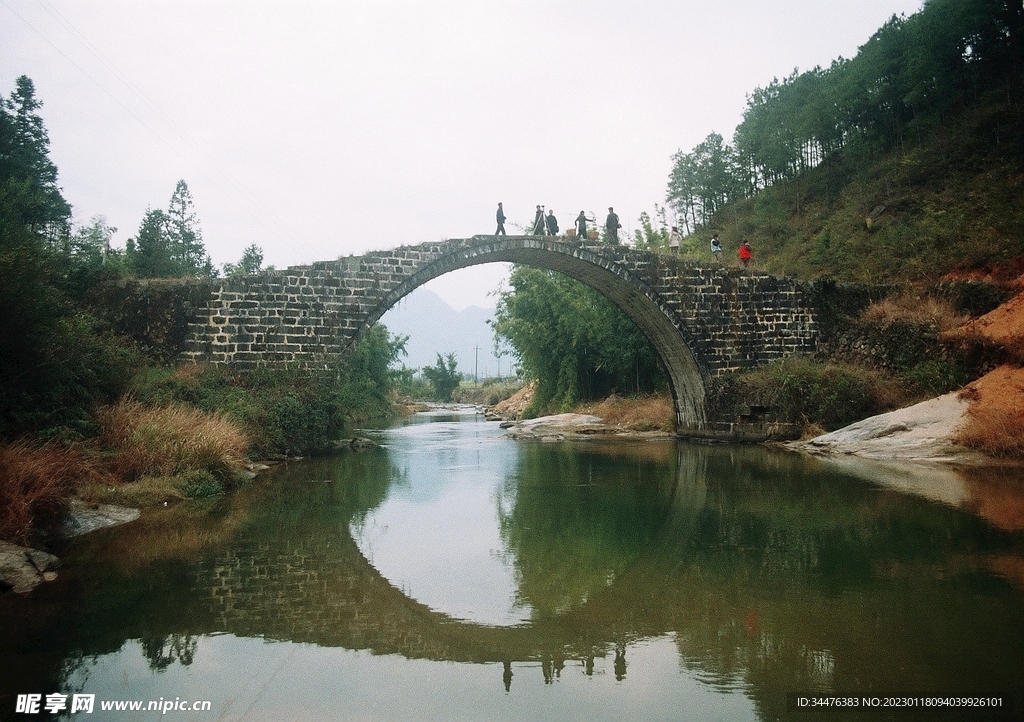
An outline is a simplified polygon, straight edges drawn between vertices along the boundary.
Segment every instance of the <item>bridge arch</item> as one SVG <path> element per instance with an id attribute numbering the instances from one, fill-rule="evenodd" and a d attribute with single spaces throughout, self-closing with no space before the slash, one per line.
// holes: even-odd
<path id="1" fill-rule="evenodd" d="M 610 300 L 640 328 L 657 352 L 667 373 L 675 408 L 677 426 L 681 428 L 702 428 L 705 424 L 706 385 L 710 375 L 707 367 L 690 344 L 688 330 L 675 314 L 638 274 L 614 258 L 583 245 L 570 242 L 564 238 L 526 236 L 514 237 L 494 237 L 483 243 L 467 244 L 425 264 L 403 281 L 394 286 L 368 314 L 353 336 L 352 346 L 392 307 L 418 287 L 438 277 L 463 268 L 494 262 L 510 262 L 559 272 L 589 286 Z"/>

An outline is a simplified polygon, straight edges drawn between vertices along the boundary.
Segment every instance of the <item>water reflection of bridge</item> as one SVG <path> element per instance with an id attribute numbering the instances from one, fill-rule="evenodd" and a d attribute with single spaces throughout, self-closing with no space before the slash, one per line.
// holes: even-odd
<path id="1" fill-rule="evenodd" d="M 205 608 L 200 616 L 216 623 L 214 631 L 370 651 L 377 654 L 401 653 L 404 657 L 475 663 L 537 661 L 557 664 L 559 660 L 601 657 L 638 637 L 662 635 L 665 630 L 635 623 L 643 617 L 634 612 L 623 613 L 622 602 L 602 589 L 588 601 L 562 613 L 516 626 L 493 626 L 454 618 L 411 599 L 382 575 L 361 553 L 345 522 L 337 524 L 329 535 L 317 524 L 298 540 L 291 534 L 284 545 L 265 539 L 233 544 L 195 568 L 194 592 Z M 704 489 L 694 470 L 681 485 L 676 478 L 653 494 L 661 500 L 652 524 L 666 529 L 678 527 Z M 666 446 L 658 455 L 675 452 Z"/>
<path id="2" fill-rule="evenodd" d="M 547 676 L 565 661 L 616 655 L 616 672 L 625 674 L 627 644 L 639 639 L 673 635 L 682 663 L 712 685 L 745 685 L 766 711 L 785 703 L 780 690 L 907 689 L 907 670 L 928 670 L 912 682 L 916 692 L 1010 685 L 1004 635 L 1021 611 L 1020 596 L 997 594 L 979 603 L 962 595 L 963 584 L 977 584 L 969 571 L 958 581 L 937 578 L 930 566 L 949 553 L 966 555 L 1000 541 L 982 522 L 952 509 L 941 511 L 890 492 L 864 493 L 788 456 L 775 456 L 766 472 L 760 450 L 690 450 L 676 459 L 676 483 L 668 493 L 648 549 L 615 579 L 566 612 L 516 627 L 494 627 L 451 618 L 409 598 L 378 573 L 362 554 L 342 523 L 331 536 L 319 528 L 281 545 L 262 540 L 233 544 L 195 568 L 193 591 L 206 626 L 193 632 L 222 632 L 435 660 L 487 663 L 541 662 Z M 1020 669 L 1024 654 L 1018 649 L 1009 667 Z M 887 584 L 874 583 L 879 568 L 886 568 Z M 988 619 L 978 619 L 974 603 L 983 606 Z M 970 660 L 970 672 L 950 659 Z M 1003 650 L 1002 662 L 995 662 L 991 650 Z M 728 470 L 729 483 L 714 483 Z M 746 501 L 724 500 L 739 493 Z"/>

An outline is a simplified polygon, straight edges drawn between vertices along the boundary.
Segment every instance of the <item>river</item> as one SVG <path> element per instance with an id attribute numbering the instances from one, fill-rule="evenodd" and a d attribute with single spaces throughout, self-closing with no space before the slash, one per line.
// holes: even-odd
<path id="1" fill-rule="evenodd" d="M 1024 532 L 1020 524 L 1020 486 L 1014 472 L 989 469 L 965 481 L 978 499 L 946 503 L 871 482 L 841 467 L 794 453 L 760 447 L 691 445 L 668 441 L 516 442 L 471 410 L 419 414 L 394 428 L 368 432 L 382 448 L 281 465 L 231 495 L 147 512 L 139 521 L 75 539 L 54 550 L 65 560 L 59 579 L 24 596 L 0 596 L 0 718 L 46 718 L 14 713 L 18 694 L 67 695 L 63 719 L 216 720 L 622 720 L 935 719 L 934 698 L 999 698 L 999 707 L 950 711 L 948 719 L 1009 719 L 1020 714 L 1024 658 Z M 100 705 L 120 701 L 173 705 L 169 713 L 103 710 Z M 834 696 L 857 702 L 852 714 L 810 706 Z M 75 694 L 93 696 L 94 712 L 69 714 Z M 864 709 L 900 700 L 915 707 Z M 185 712 L 197 700 L 210 709 Z"/>

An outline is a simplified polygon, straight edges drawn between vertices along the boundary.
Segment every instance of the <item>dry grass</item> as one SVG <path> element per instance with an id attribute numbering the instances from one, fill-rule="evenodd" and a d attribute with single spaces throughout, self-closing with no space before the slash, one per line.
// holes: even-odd
<path id="1" fill-rule="evenodd" d="M 888 297 L 872 304 L 864 310 L 861 316 L 862 321 L 883 325 L 900 320 L 923 324 L 934 324 L 940 332 L 946 332 L 963 326 L 968 320 L 968 316 L 957 313 L 951 304 L 945 300 L 925 295 L 918 295 L 908 290 L 900 294 Z"/>
<path id="2" fill-rule="evenodd" d="M 129 507 L 152 507 L 167 503 L 177 503 L 188 498 L 181 488 L 179 477 L 162 477 L 144 476 L 128 484 L 89 484 L 79 490 L 78 496 L 86 502 L 100 504 L 111 504 Z"/>
<path id="3" fill-rule="evenodd" d="M 0 539 L 25 543 L 35 529 L 54 530 L 67 512 L 70 498 L 77 493 L 87 500 L 143 507 L 221 491 L 221 482 L 234 482 L 244 467 L 248 438 L 234 423 L 219 414 L 209 415 L 185 406 L 147 407 L 133 401 L 124 400 L 97 412 L 105 451 L 99 454 L 91 444 L 68 447 L 51 444 L 40 446 L 22 440 L 0 447 Z"/>
<path id="4" fill-rule="evenodd" d="M 675 431 L 675 414 L 670 394 L 662 394 L 634 398 L 625 398 L 614 395 L 597 403 L 584 406 L 579 412 L 598 416 L 604 419 L 606 423 L 635 431 Z"/>
<path id="5" fill-rule="evenodd" d="M 69 500 L 80 484 L 100 481 L 104 475 L 95 464 L 86 459 L 78 449 L 49 444 L 39 447 L 24 441 L 18 441 L 0 447 L 0 539 L 21 542 L 27 541 L 33 529 L 52 530 L 60 523 L 67 511 Z"/>
<path id="6" fill-rule="evenodd" d="M 114 472 L 122 479 L 130 481 L 146 476 L 171 476 L 194 470 L 205 470 L 222 480 L 233 480 L 244 465 L 244 454 L 249 445 L 249 439 L 232 421 L 220 414 L 208 414 L 180 405 L 151 408 L 130 400 L 123 400 L 116 404 L 99 410 L 96 416 L 102 428 L 102 442 L 117 453 L 111 462 Z"/>
<path id="7" fill-rule="evenodd" d="M 953 441 L 998 457 L 1011 458 L 1024 458 L 1024 369 L 1008 365 L 1003 365 L 964 388 L 960 393 L 960 397 L 971 402 L 962 427 Z"/>
<path id="8" fill-rule="evenodd" d="M 1013 458 L 1024 458 L 1024 409 L 1010 409 L 979 405 L 975 405 L 970 408 L 966 416 L 964 424 L 954 439 L 956 443 L 979 450 L 996 457 Z"/>
<path id="9" fill-rule="evenodd" d="M 180 382 L 198 385 L 200 379 L 204 372 L 207 370 L 208 366 L 200 363 L 184 363 L 175 367 L 169 378 L 174 379 Z"/>

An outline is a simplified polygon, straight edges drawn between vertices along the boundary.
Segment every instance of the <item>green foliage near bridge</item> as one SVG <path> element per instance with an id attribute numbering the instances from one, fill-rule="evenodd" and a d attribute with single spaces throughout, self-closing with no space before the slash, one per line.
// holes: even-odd
<path id="1" fill-rule="evenodd" d="M 98 261 L 87 245 L 89 233 L 71 234 L 71 207 L 63 197 L 57 182 L 57 169 L 49 158 L 49 138 L 37 112 L 41 105 L 30 79 L 22 76 L 8 98 L 0 98 L 0 340 L 0 437 L 32 432 L 53 432 L 57 427 L 73 434 L 87 433 L 90 423 L 88 409 L 95 403 L 111 399 L 121 392 L 136 358 L 130 346 L 113 337 L 82 304 L 82 290 L 102 276 Z"/>
<path id="2" fill-rule="evenodd" d="M 434 366 L 424 367 L 422 373 L 429 383 L 437 401 L 448 402 L 452 400 L 453 394 L 460 384 L 462 375 L 457 371 L 458 363 L 455 353 L 449 353 L 444 356 L 438 353 Z"/>
<path id="3" fill-rule="evenodd" d="M 524 375 L 538 384 L 528 414 L 537 414 L 552 409 L 567 410 L 578 402 L 606 396 L 612 393 L 642 393 L 667 388 L 667 382 L 656 353 L 646 338 L 632 322 L 608 300 L 587 286 L 557 273 L 518 265 L 509 279 L 510 289 L 502 293 L 497 307 L 494 325 L 496 336 L 510 344 L 517 354 Z"/>
<path id="4" fill-rule="evenodd" d="M 316 370 L 272 369 L 233 370 L 227 367 L 208 365 L 186 365 L 174 369 L 156 365 L 135 376 L 131 390 L 133 395 L 145 403 L 158 406 L 174 403 L 187 404 L 209 413 L 222 412 L 240 425 L 252 441 L 251 454 L 264 458 L 280 453 L 305 455 L 329 450 L 332 442 L 354 425 L 387 419 L 392 414 L 390 398 L 393 377 L 390 367 L 403 351 L 403 339 L 391 337 L 383 325 L 371 328 L 353 355 L 343 363 Z"/>

